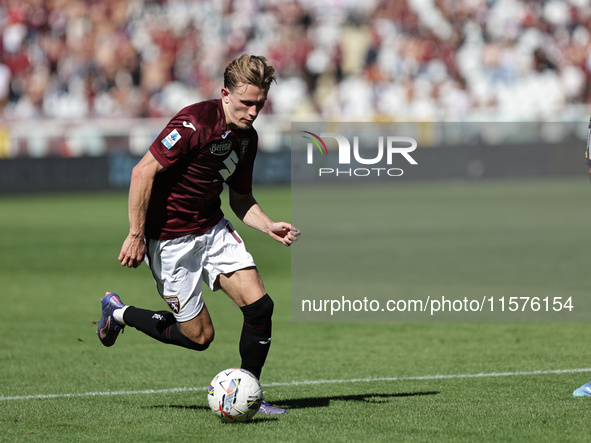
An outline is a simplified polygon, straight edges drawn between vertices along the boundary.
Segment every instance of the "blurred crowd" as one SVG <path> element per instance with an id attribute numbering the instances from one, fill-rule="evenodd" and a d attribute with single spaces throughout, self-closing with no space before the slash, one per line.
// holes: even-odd
<path id="1" fill-rule="evenodd" d="M 219 96 L 224 66 L 239 53 L 265 55 L 278 71 L 278 82 L 272 88 L 266 110 L 288 118 L 392 119 L 459 120 L 480 118 L 502 120 L 566 119 L 591 106 L 591 0 L 167 0 L 4 0 L 0 5 L 0 112 L 3 119 L 169 117 L 189 103 Z"/>

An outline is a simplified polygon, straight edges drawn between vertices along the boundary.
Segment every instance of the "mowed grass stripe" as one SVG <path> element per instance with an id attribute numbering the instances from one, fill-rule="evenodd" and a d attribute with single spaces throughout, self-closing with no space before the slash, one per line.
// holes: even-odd
<path id="1" fill-rule="evenodd" d="M 502 372 L 467 374 L 433 375 L 421 376 L 397 377 L 373 377 L 350 379 L 340 379 L 310 380 L 286 382 L 279 382 L 265 383 L 265 387 L 307 386 L 312 385 L 379 382 L 430 380 L 461 379 L 496 377 L 530 376 L 541 375 L 554 375 L 591 372 L 591 368 L 575 368 L 573 369 L 567 369 L 530 371 Z M 181 388 L 174 388 L 154 390 L 117 391 L 56 394 L 46 394 L 22 396 L 0 396 L 0 400 L 6 401 L 23 400 L 48 399 L 80 397 L 105 396 L 152 394 L 183 392 L 191 392 L 206 391 L 209 387 L 183 387 Z"/>

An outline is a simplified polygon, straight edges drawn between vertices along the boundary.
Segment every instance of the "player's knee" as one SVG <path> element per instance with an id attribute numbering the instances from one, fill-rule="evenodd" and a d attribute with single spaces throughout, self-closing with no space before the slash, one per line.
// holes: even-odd
<path id="1" fill-rule="evenodd" d="M 204 350 L 208 348 L 209 346 L 213 341 L 215 337 L 215 332 L 213 328 L 213 327 L 205 329 L 202 334 L 198 340 L 197 341 L 200 345 L 204 347 Z"/>
<path id="2" fill-rule="evenodd" d="M 274 308 L 274 302 L 268 294 L 266 294 L 255 302 L 249 305 L 247 305 L 241 308 L 245 319 L 255 324 L 263 325 L 269 323 L 270 323 Z"/>
<path id="3" fill-rule="evenodd" d="M 199 351 L 203 351 L 207 349 L 214 339 L 215 333 L 213 326 L 207 326 L 201 329 L 194 329 L 187 331 L 184 330 L 182 331 L 187 340 L 185 347 Z"/>
<path id="4" fill-rule="evenodd" d="M 258 310 L 259 313 L 262 318 L 270 321 L 273 314 L 274 308 L 274 303 L 270 296 L 267 293 L 263 298 L 261 298 L 262 302 Z"/>
<path id="5" fill-rule="evenodd" d="M 209 328 L 209 327 L 203 329 L 200 333 L 195 335 L 191 337 L 191 340 L 200 345 L 206 348 L 211 344 L 214 339 L 215 335 L 213 327 Z"/>
<path id="6" fill-rule="evenodd" d="M 194 342 L 193 349 L 200 351 L 205 351 L 210 345 L 213 340 L 213 339 L 209 340 L 202 340 L 198 342 Z"/>

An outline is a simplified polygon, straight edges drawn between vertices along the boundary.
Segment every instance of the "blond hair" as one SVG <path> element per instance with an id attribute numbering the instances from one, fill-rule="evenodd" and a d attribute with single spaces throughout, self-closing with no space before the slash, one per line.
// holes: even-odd
<path id="1" fill-rule="evenodd" d="M 224 74 L 224 87 L 233 91 L 238 84 L 249 84 L 260 88 L 268 92 L 272 81 L 276 81 L 275 70 L 272 66 L 268 65 L 265 57 L 243 54 L 232 61 L 226 68 Z"/>

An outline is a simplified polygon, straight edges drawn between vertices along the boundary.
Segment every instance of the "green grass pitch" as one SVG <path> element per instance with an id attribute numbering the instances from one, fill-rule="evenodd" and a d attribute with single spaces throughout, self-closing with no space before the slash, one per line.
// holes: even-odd
<path id="1" fill-rule="evenodd" d="M 221 292 L 204 294 L 216 328 L 216 339 L 206 352 L 200 353 L 158 343 L 129 327 L 113 348 L 103 348 L 95 334 L 101 298 L 106 290 L 118 292 L 126 303 L 154 309 L 165 309 L 146 266 L 133 270 L 122 268 L 116 259 L 127 230 L 127 195 L 120 193 L 0 197 L 0 277 L 3 306 L 0 312 L 0 441 L 95 441 L 114 440 L 138 442 L 264 441 L 589 441 L 589 398 L 572 398 L 572 390 L 591 380 L 591 357 L 585 349 L 591 335 L 587 323 L 298 323 L 291 320 L 290 285 L 290 250 L 232 219 L 257 262 L 269 293 L 275 300 L 273 345 L 262 378 L 267 400 L 291 410 L 281 417 L 258 417 L 246 424 L 224 424 L 208 411 L 205 388 L 217 371 L 240 364 L 237 349 L 241 325 L 241 313 Z M 407 261 L 403 279 L 393 279 L 394 288 L 426 292 L 435 281 L 441 293 L 478 291 L 484 281 L 493 290 L 495 281 L 489 281 L 491 269 L 503 269 L 503 254 L 483 254 L 478 262 L 461 258 L 483 238 L 502 240 L 510 250 L 512 263 L 534 259 L 523 280 L 506 268 L 507 283 L 498 285 L 499 292 L 525 281 L 565 295 L 588 291 L 591 211 L 589 183 L 584 178 L 552 180 L 411 183 L 392 190 L 399 217 L 394 216 L 389 227 L 400 239 L 395 246 L 404 251 L 430 252 L 428 263 L 449 263 L 445 266 L 431 266 L 428 280 Z M 506 224 L 505 217 L 495 219 L 482 194 L 487 193 L 518 208 L 536 201 L 540 223 L 530 228 Z M 275 219 L 290 219 L 289 188 L 256 188 L 255 195 L 265 210 Z M 469 216 L 456 230 L 451 218 L 456 211 Z M 466 276 L 460 282 L 449 273 L 462 265 Z M 310 189 L 310 203 L 323 207 Z M 520 246 L 538 244 L 536 251 Z"/>

